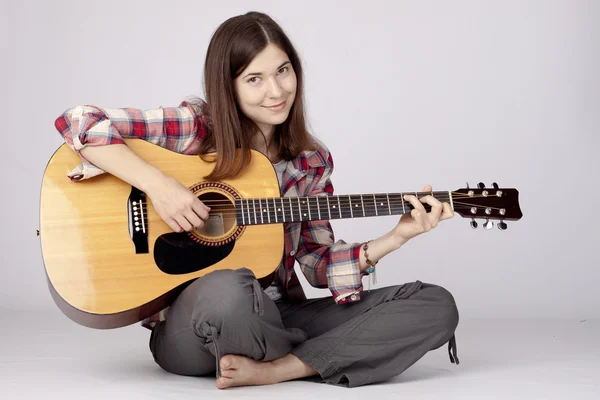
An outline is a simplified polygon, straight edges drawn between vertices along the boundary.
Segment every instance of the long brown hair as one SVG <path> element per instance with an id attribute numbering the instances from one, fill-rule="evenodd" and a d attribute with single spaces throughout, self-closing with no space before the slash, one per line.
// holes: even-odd
<path id="1" fill-rule="evenodd" d="M 200 156 L 205 161 L 215 162 L 215 169 L 204 179 L 211 180 L 219 180 L 237 176 L 250 163 L 252 135 L 259 129 L 240 109 L 235 99 L 234 80 L 249 65 L 253 58 L 270 44 L 276 45 L 287 54 L 295 72 L 297 80 L 296 96 L 288 117 L 281 125 L 276 126 L 273 140 L 278 149 L 278 157 L 287 160 L 295 158 L 304 150 L 315 150 L 306 126 L 303 90 L 303 72 L 299 56 L 282 28 L 268 15 L 256 11 L 230 18 L 222 23 L 215 32 L 210 42 L 206 56 L 204 72 L 204 88 L 206 100 L 189 100 L 195 104 L 207 123 L 208 133 L 199 150 Z M 216 152 L 216 157 L 205 157 L 210 152 Z"/>

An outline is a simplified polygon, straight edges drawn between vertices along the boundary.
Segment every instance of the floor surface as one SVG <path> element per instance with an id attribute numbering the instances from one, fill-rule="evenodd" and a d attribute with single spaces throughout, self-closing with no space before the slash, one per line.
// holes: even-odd
<path id="1" fill-rule="evenodd" d="M 384 383 L 351 389 L 301 381 L 289 382 L 273 386 L 238 388 L 221 391 L 214 387 L 214 378 L 181 377 L 167 373 L 155 364 L 148 349 L 148 331 L 138 325 L 114 330 L 94 330 L 76 325 L 57 311 L 41 313 L 0 310 L 5 314 L 0 340 L 0 398 L 5 399 L 179 399 L 226 399 L 231 398 L 284 399 L 347 399 L 351 398 L 388 399 L 600 399 L 600 321 L 556 320 L 461 320 L 457 332 L 457 343 L 460 365 L 450 364 L 446 346 L 431 352 L 397 378 Z"/>

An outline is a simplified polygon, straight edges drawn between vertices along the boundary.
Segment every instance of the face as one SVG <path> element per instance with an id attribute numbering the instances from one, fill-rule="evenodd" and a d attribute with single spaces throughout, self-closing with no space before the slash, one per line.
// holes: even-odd
<path id="1" fill-rule="evenodd" d="M 238 103 L 243 113 L 249 118 L 265 133 L 271 132 L 275 125 L 283 123 L 287 118 L 294 101 L 296 93 L 297 82 L 295 73 L 286 53 L 274 45 L 270 44 L 255 57 L 248 66 L 235 80 L 234 84 Z"/>

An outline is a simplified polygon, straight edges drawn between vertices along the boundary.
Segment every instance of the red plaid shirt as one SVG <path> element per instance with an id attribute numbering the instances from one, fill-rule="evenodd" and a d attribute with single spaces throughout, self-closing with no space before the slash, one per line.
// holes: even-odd
<path id="1" fill-rule="evenodd" d="M 95 146 L 124 143 L 123 138 L 138 138 L 182 154 L 197 154 L 201 142 L 207 133 L 205 116 L 201 115 L 190 103 L 182 102 L 179 107 L 169 107 L 146 110 L 131 108 L 110 109 L 93 106 L 80 106 L 68 109 L 56 119 L 55 126 L 66 142 L 81 157 L 81 164 L 76 166 L 68 175 L 71 180 L 78 181 L 91 178 L 106 172 L 85 159 L 78 151 L 85 146 Z M 283 258 L 278 268 L 278 275 L 284 292 L 294 301 L 306 298 L 293 268 L 297 260 L 307 281 L 316 288 L 329 288 L 336 302 L 340 304 L 359 300 L 362 289 L 362 278 L 365 274 L 360 271 L 359 265 L 360 243 L 348 244 L 342 240 L 335 241 L 334 234 L 329 221 L 284 222 L 285 241 Z M 296 159 L 288 161 L 280 185 L 283 196 L 332 195 L 334 190 L 331 180 L 334 165 L 331 154 L 323 144 L 317 141 L 319 145 L 318 150 L 302 152 Z"/>

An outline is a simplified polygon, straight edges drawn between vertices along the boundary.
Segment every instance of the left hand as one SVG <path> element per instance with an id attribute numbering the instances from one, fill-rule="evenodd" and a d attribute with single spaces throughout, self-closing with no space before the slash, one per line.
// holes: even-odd
<path id="1" fill-rule="evenodd" d="M 394 236 L 401 242 L 405 242 L 423 233 L 427 232 L 436 227 L 439 222 L 453 217 L 454 214 L 450 206 L 447 202 L 441 202 L 430 195 L 425 196 L 420 199 L 413 195 L 405 195 L 404 199 L 409 202 L 414 208 L 411 212 L 403 215 L 393 232 Z M 432 192 L 432 187 L 428 184 L 421 192 Z M 424 202 L 432 207 L 428 214 L 423 206 Z"/>

